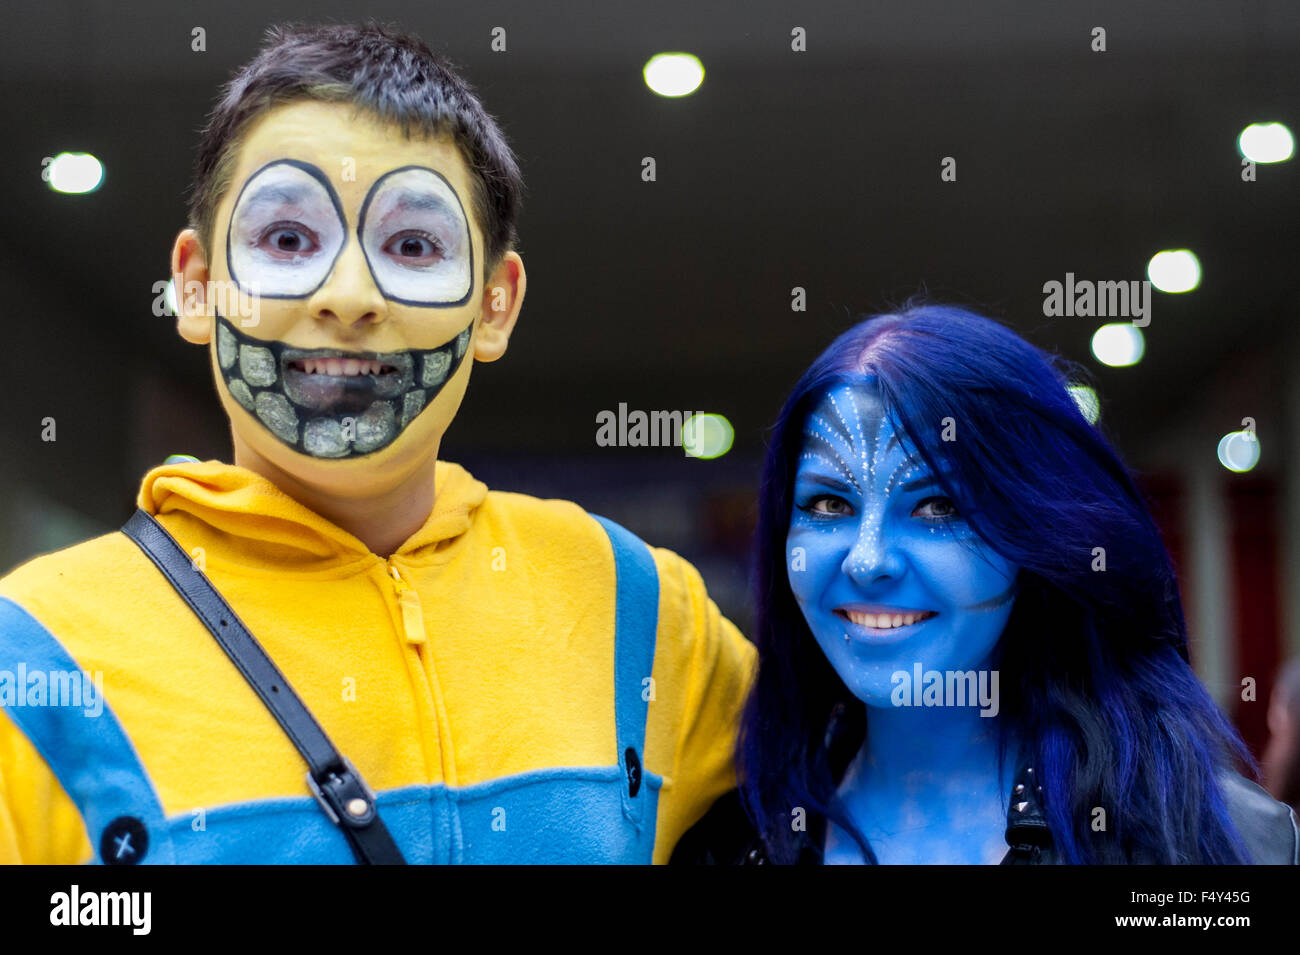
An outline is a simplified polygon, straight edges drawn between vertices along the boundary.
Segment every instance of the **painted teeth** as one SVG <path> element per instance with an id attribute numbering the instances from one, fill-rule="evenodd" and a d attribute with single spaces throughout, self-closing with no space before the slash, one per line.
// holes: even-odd
<path id="1" fill-rule="evenodd" d="M 887 629 L 910 625 L 936 615 L 931 612 L 900 614 L 873 614 L 847 610 L 843 611 L 850 621 L 858 625 L 878 629 Z"/>
<path id="2" fill-rule="evenodd" d="M 291 364 L 309 374 L 325 374 L 337 376 L 351 376 L 380 374 L 386 366 L 380 361 L 334 358 L 323 358 L 319 359 L 300 359 Z"/>

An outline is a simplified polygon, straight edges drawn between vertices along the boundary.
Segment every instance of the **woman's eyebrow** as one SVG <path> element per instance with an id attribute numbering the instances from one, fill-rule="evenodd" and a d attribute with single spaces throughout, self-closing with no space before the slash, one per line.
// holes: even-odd
<path id="1" fill-rule="evenodd" d="M 796 483 L 804 482 L 811 483 L 838 489 L 843 489 L 848 486 L 844 481 L 838 478 L 813 471 L 800 472 L 796 477 Z"/>
<path id="2" fill-rule="evenodd" d="M 907 492 L 934 485 L 938 485 L 937 479 L 931 475 L 924 475 L 924 476 L 905 483 L 899 487 L 902 492 Z"/>
<path id="3" fill-rule="evenodd" d="M 939 481 L 933 474 L 927 473 L 919 477 L 905 483 L 900 486 L 900 491 L 904 492 L 908 492 L 930 486 L 941 486 Z M 950 475 L 951 471 L 945 469 L 944 476 Z"/>

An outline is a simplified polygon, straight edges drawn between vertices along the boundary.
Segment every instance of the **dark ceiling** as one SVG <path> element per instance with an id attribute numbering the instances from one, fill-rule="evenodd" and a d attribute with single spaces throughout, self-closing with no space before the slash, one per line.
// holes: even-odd
<path id="1" fill-rule="evenodd" d="M 1247 122 L 1273 119 L 1300 130 L 1300 5 L 1293 2 L 1044 4 L 947 1 L 918 3 L 474 3 L 229 3 L 191 7 L 162 2 L 5 5 L 0 67 L 5 87 L 0 285 L 10 306 L 3 366 L 9 408 L 0 447 L 28 449 L 34 420 L 58 414 L 68 449 L 16 453 L 8 466 L 60 493 L 90 461 L 103 463 L 129 488 L 155 456 L 149 429 L 189 435 L 191 453 L 228 457 L 227 439 L 204 356 L 149 310 L 183 214 L 193 146 L 218 84 L 254 53 L 266 24 L 291 19 L 396 19 L 460 65 L 517 148 L 528 187 L 519 233 L 529 281 L 525 310 L 505 360 L 478 368 L 452 438 L 468 451 L 590 452 L 596 411 L 618 407 L 721 411 L 737 428 L 736 454 L 754 454 L 789 385 L 851 316 L 923 289 L 1007 319 L 1034 341 L 1096 367 L 1109 424 L 1129 448 L 1153 438 L 1233 352 L 1256 346 L 1296 320 L 1300 209 L 1295 162 L 1260 168 L 1258 182 L 1242 183 L 1234 139 Z M 1095 321 L 1042 317 L 1043 282 L 1061 278 L 1140 279 L 1153 251 L 1184 246 L 1197 250 L 1205 275 L 1191 296 L 1157 296 L 1143 364 L 1126 370 L 1099 369 L 1087 353 Z M 646 90 L 639 69 L 651 53 L 684 49 L 702 57 L 708 76 L 694 97 L 666 101 Z M 41 158 L 63 150 L 90 150 L 106 163 L 105 187 L 86 198 L 55 196 L 40 181 Z M 807 28 L 808 52 L 790 51 L 791 27 Z M 807 288 L 808 311 L 790 312 L 791 287 Z M 507 52 L 489 51 L 492 27 L 507 28 Z M 940 160 L 957 158 L 958 182 L 940 181 Z M 1107 53 L 1089 50 L 1093 26 L 1107 29 Z M 656 157 L 658 181 L 641 182 L 642 157 Z M 190 30 L 205 28 L 207 52 L 190 51 Z"/>

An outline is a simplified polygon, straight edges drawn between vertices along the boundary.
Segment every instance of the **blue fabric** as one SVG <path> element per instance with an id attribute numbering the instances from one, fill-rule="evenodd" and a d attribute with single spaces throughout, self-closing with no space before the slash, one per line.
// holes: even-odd
<path id="1" fill-rule="evenodd" d="M 623 817 L 619 793 L 626 792 L 626 781 L 620 766 L 546 769 L 455 789 L 438 786 L 413 786 L 376 793 L 380 814 L 409 864 L 553 864 L 650 863 L 654 851 L 651 827 L 632 827 Z M 353 864 L 354 857 L 344 838 L 311 797 L 289 797 L 220 806 L 168 819 L 168 831 L 178 862 L 189 864 Z M 662 777 L 647 772 L 639 796 L 654 819 Z"/>
<path id="2" fill-rule="evenodd" d="M 173 863 L 172 847 L 166 838 L 162 806 L 136 751 L 105 699 L 101 713 L 89 717 L 82 706 L 6 706 L 6 713 L 40 753 L 82 815 L 93 850 L 98 854 L 101 834 L 116 817 L 133 816 L 142 822 L 150 836 L 144 863 Z M 0 596 L 0 633 L 6 636 L 0 647 L 0 668 L 15 673 L 21 661 L 29 672 L 84 672 L 61 643 L 22 607 Z"/>
<path id="3" fill-rule="evenodd" d="M 648 706 L 657 635 L 659 584 L 657 569 L 647 545 L 617 523 L 596 515 L 592 515 L 605 529 L 611 541 L 616 564 L 616 613 L 615 702 L 619 766 L 628 775 L 627 750 L 633 749 L 644 774 L 644 747 Z M 645 789 L 644 784 L 635 797 L 626 786 L 622 798 L 623 814 L 638 829 L 647 822 L 647 799 L 640 798 Z M 650 813 L 647 823 L 653 828 L 655 815 Z"/>
<path id="4" fill-rule="evenodd" d="M 653 856 L 660 776 L 646 772 L 635 802 L 650 822 L 640 825 L 629 824 L 623 807 L 629 790 L 624 767 L 620 766 L 551 769 L 522 774 L 467 787 L 452 794 L 463 831 L 463 842 L 457 862 L 514 864 L 556 862 L 574 864 L 608 863 L 649 864 Z"/>

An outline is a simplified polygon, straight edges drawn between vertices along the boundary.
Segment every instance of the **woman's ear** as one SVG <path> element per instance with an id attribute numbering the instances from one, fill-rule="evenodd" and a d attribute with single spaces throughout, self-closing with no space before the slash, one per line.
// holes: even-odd
<path id="1" fill-rule="evenodd" d="M 195 230 L 187 228 L 179 233 L 174 244 L 171 260 L 171 267 L 178 311 L 178 333 L 186 340 L 194 344 L 205 345 L 211 340 L 213 317 L 207 313 L 205 306 L 209 270 L 206 254 Z"/>
<path id="2" fill-rule="evenodd" d="M 505 353 L 510 335 L 520 312 L 526 288 L 526 275 L 521 257 L 513 250 L 505 254 L 485 285 L 478 329 L 475 338 L 474 356 L 478 361 L 487 362 L 495 361 Z"/>

